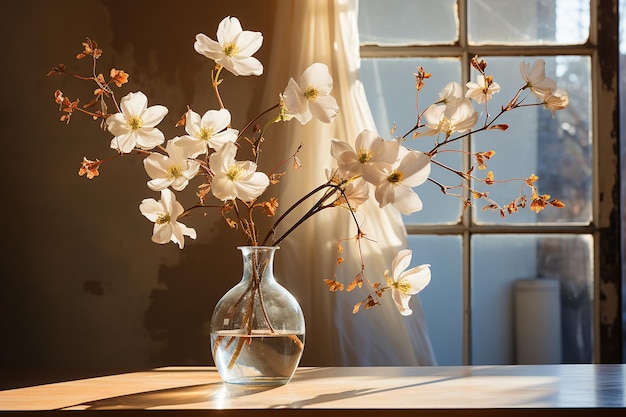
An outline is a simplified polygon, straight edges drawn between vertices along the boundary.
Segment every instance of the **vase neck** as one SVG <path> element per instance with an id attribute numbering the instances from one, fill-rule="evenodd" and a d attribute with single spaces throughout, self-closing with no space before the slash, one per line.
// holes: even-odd
<path id="1" fill-rule="evenodd" d="M 241 250 L 243 261 L 243 273 L 242 280 L 246 281 L 251 280 L 256 278 L 263 282 L 267 283 L 275 280 L 273 270 L 273 260 L 275 251 L 279 248 L 275 246 L 244 246 L 237 248 Z"/>

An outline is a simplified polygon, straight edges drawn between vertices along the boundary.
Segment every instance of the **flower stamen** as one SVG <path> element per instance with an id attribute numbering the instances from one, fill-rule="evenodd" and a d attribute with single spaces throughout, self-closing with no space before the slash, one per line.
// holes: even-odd
<path id="1" fill-rule="evenodd" d="M 176 164 L 172 164 L 167 170 L 168 179 L 169 178 L 178 178 L 182 176 L 183 174 L 183 169 L 180 165 Z"/>
<path id="2" fill-rule="evenodd" d="M 404 178 L 404 173 L 401 171 L 395 170 L 387 177 L 387 181 L 395 185 L 401 184 Z"/>
<path id="3" fill-rule="evenodd" d="M 170 215 L 167 213 L 160 213 L 156 220 L 155 219 L 155 223 L 161 225 L 169 223 L 171 218 L 170 219 Z"/>
<path id="4" fill-rule="evenodd" d="M 386 271 L 385 276 L 386 283 L 393 288 L 397 290 L 401 293 L 405 295 L 410 295 L 411 285 L 407 280 L 395 281 L 388 275 L 388 271 Z"/>
<path id="5" fill-rule="evenodd" d="M 202 127 L 198 133 L 197 131 L 196 137 L 201 140 L 207 141 L 211 139 L 213 135 L 213 130 L 212 128 Z"/>
<path id="6" fill-rule="evenodd" d="M 128 118 L 128 124 L 132 130 L 138 130 L 142 128 L 144 124 L 142 117 L 138 115 L 133 115 Z"/>
<path id="7" fill-rule="evenodd" d="M 358 161 L 363 164 L 369 161 L 373 158 L 373 153 L 371 150 L 367 150 L 361 149 L 358 154 Z"/>
<path id="8" fill-rule="evenodd" d="M 317 89 L 311 86 L 309 86 L 306 90 L 304 94 L 305 98 L 309 100 L 313 101 L 317 100 L 319 93 Z"/>
<path id="9" fill-rule="evenodd" d="M 226 42 L 223 47 L 223 51 L 225 55 L 231 57 L 238 54 L 238 47 L 236 43 L 234 42 Z"/>
<path id="10" fill-rule="evenodd" d="M 408 295 L 411 289 L 411 285 L 409 282 L 405 281 L 401 281 L 399 282 L 395 282 L 393 285 L 399 292 L 403 294 Z"/>
<path id="11" fill-rule="evenodd" d="M 230 180 L 233 181 L 237 181 L 241 175 L 242 173 L 242 169 L 236 165 L 232 164 L 234 165 L 231 165 L 226 173 L 226 177 Z"/>

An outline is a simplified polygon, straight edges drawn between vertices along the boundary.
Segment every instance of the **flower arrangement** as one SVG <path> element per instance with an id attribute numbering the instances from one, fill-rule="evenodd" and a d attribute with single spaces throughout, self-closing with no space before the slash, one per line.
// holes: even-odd
<path id="1" fill-rule="evenodd" d="M 129 74 L 119 69 L 111 68 L 108 78 L 96 70 L 102 52 L 95 41 L 87 38 L 77 59 L 91 59 L 92 74 L 85 76 L 72 72 L 63 64 L 54 67 L 47 75 L 67 74 L 96 84 L 93 98 L 83 106 L 58 90 L 53 94 L 62 114 L 60 120 L 68 124 L 75 113 L 82 113 L 100 122 L 101 128 L 113 135 L 109 145 L 115 154 L 107 159 L 83 159 L 78 174 L 92 179 L 99 175 L 101 166 L 124 154 L 142 156 L 149 189 L 160 194 L 160 199 L 145 198 L 138 208 L 153 225 L 152 240 L 159 244 L 173 243 L 184 249 L 185 237 L 196 239 L 196 231 L 180 221 L 195 212 L 218 212 L 230 228 L 240 231 L 248 246 L 276 246 L 302 223 L 324 209 L 345 208 L 347 219 L 355 225 L 356 233 L 347 239 L 360 243 L 367 236 L 356 214 L 362 203 L 374 197 L 380 208 L 389 205 L 407 215 L 420 210 L 423 204 L 414 189 L 427 181 L 434 182 L 444 193 L 458 196 L 467 208 L 477 200 L 487 201 L 485 209 L 498 211 L 502 217 L 527 207 L 538 212 L 548 206 L 563 207 L 563 202 L 537 191 L 535 174 L 519 181 L 530 190 L 530 199 L 522 192 L 510 202 L 502 205 L 490 199 L 489 194 L 475 189 L 473 183 L 495 184 L 493 171 L 480 178 L 475 170 L 482 172 L 496 152 L 492 150 L 471 153 L 476 164 L 466 171 L 458 171 L 442 164 L 434 157 L 451 144 L 486 130 L 506 130 L 509 126 L 497 122 L 503 113 L 529 106 L 543 106 L 553 113 L 566 107 L 569 99 L 545 73 L 543 60 L 520 66 L 523 83 L 515 96 L 492 117 L 486 107 L 501 88 L 486 71 L 487 63 L 475 56 L 471 64 L 478 73 L 476 81 L 467 83 L 465 91 L 460 84 L 451 81 L 440 91 L 438 101 L 417 112 L 417 123 L 405 135 L 384 140 L 377 132 L 363 130 L 352 145 L 342 139 L 331 139 L 331 153 L 337 163 L 335 167 L 325 167 L 328 179 L 277 216 L 279 200 L 269 194 L 285 180 L 284 166 L 291 162 L 295 169 L 300 165 L 297 145 L 292 155 L 279 166 L 265 172 L 259 169 L 262 159 L 261 149 L 269 138 L 266 133 L 270 126 L 295 120 L 302 124 L 312 122 L 331 123 L 340 111 L 332 94 L 333 80 L 325 63 L 312 63 L 297 80 L 290 77 L 283 92 L 277 92 L 277 102 L 239 130 L 231 126 L 231 116 L 220 96 L 224 69 L 236 76 L 262 75 L 264 67 L 253 55 L 263 45 L 262 33 L 243 30 L 237 17 L 225 17 L 218 26 L 216 41 L 201 33 L 196 36 L 194 47 L 196 52 L 216 62 L 210 79 L 220 108 L 200 114 L 188 107 L 175 127 L 184 128 L 184 134 L 167 140 L 157 127 L 169 111 L 162 105 L 148 105 L 148 98 L 140 91 L 128 93 L 118 101 L 113 88 L 128 84 Z M 378 305 L 384 293 L 390 292 L 401 314 L 410 315 L 409 299 L 430 283 L 430 264 L 410 268 L 411 250 L 400 251 L 382 280 L 369 280 L 364 263 L 353 281 L 345 285 L 335 278 L 342 259 L 338 253 L 333 279 L 324 280 L 330 291 L 349 291 L 366 285 L 367 296 L 354 306 L 353 312 Z M 450 193 L 453 187 L 442 184 L 431 176 L 432 166 L 451 171 L 460 177 L 464 193 Z M 402 145 L 406 139 L 428 136 L 437 138 L 429 150 L 421 152 Z M 189 188 L 192 182 L 198 182 L 193 205 L 185 209 L 176 195 Z M 431 76 L 420 66 L 415 74 L 417 96 Z M 261 215 L 275 218 L 268 232 L 261 234 L 254 219 Z M 487 113 L 484 123 L 480 125 L 474 103 L 485 106 Z M 294 208 L 307 204 L 309 208 L 302 217 L 291 220 Z M 521 95 L 528 90 L 537 101 L 526 104 Z M 250 160 L 238 160 L 238 153 L 248 147 Z M 289 221 L 290 225 L 279 235 L 277 227 Z M 336 244 L 339 253 L 342 249 L 341 240 Z"/>

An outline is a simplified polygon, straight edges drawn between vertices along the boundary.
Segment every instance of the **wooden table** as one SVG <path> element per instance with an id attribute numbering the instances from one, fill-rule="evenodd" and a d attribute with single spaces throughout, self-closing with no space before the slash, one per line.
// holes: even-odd
<path id="1" fill-rule="evenodd" d="M 22 411 L 19 415 L 27 415 L 38 410 L 47 410 L 48 414 L 80 417 L 99 410 L 110 410 L 106 413 L 96 412 L 98 416 L 124 415 L 179 416 L 217 415 L 222 416 L 242 415 L 260 417 L 272 415 L 285 416 L 445 416 L 526 416 L 531 408 L 533 416 L 551 415 L 564 416 L 626 416 L 625 399 L 626 365 L 603 365 L 460 366 L 456 367 L 388 367 L 300 368 L 289 384 L 273 388 L 232 386 L 222 383 L 215 369 L 208 367 L 171 367 L 39 385 L 0 391 L 0 414 Z M 67 410 L 83 410 L 77 414 Z M 162 410 L 156 414 L 150 410 Z"/>

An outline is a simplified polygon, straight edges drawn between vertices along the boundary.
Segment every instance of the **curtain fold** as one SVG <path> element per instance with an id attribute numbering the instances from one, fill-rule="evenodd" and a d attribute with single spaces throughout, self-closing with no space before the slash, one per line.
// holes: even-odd
<path id="1" fill-rule="evenodd" d="M 326 181 L 325 170 L 334 166 L 330 151 L 330 139 L 335 138 L 354 144 L 355 137 L 365 128 L 376 130 L 358 74 L 360 62 L 357 23 L 357 0 L 276 0 L 276 17 L 271 45 L 270 60 L 265 66 L 263 103 L 275 103 L 290 77 L 296 78 L 313 62 L 327 63 L 334 82 L 332 94 L 337 100 L 341 112 L 329 126 L 314 120 L 303 126 L 294 120 L 269 129 L 262 159 L 265 166 L 274 166 L 289 158 L 301 143 L 302 147 L 298 156 L 302 163 L 300 170 L 291 170 L 289 162 L 285 167 L 286 174 L 278 187 L 279 213 L 310 190 Z M 412 316 L 402 318 L 387 293 L 380 306 L 352 314 L 353 305 L 367 296 L 367 292 L 356 290 L 350 293 L 330 293 L 322 279 L 332 278 L 336 255 L 336 241 L 355 236 L 356 230 L 347 211 L 330 209 L 314 216 L 280 244 L 275 263 L 276 274 L 282 284 L 291 290 L 303 306 L 307 325 L 306 346 L 302 364 L 320 366 L 353 366 L 434 365 L 435 361 L 418 297 L 413 297 L 411 306 L 414 312 Z M 363 220 L 363 228 L 371 242 L 363 245 L 367 276 L 373 281 L 384 281 L 383 275 L 400 248 L 407 247 L 406 234 L 400 214 L 389 205 L 383 209 L 372 199 L 361 207 L 357 215 Z M 360 268 L 359 252 L 351 240 L 343 243 L 345 263 L 339 267 L 339 280 L 350 283 Z M 293 215 L 292 220 L 308 206 Z"/>

